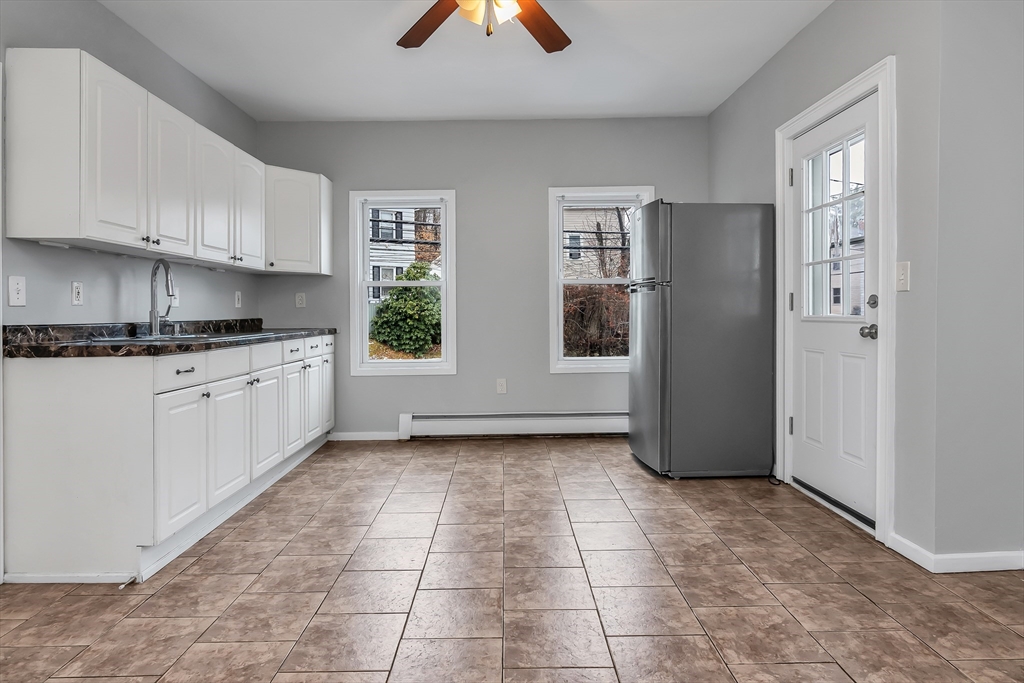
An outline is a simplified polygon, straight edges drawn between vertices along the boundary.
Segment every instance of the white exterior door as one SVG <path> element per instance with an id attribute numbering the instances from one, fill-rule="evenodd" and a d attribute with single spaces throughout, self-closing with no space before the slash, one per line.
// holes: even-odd
<path id="1" fill-rule="evenodd" d="M 86 237 L 144 248 L 147 218 L 148 94 L 146 90 L 83 52 L 83 178 L 84 232 Z"/>
<path id="2" fill-rule="evenodd" d="M 206 432 L 207 422 L 206 387 L 197 387 L 160 395 L 155 398 L 155 435 L 156 543 L 160 543 L 207 510 L 206 462 L 207 450 Z"/>
<path id="3" fill-rule="evenodd" d="M 306 369 L 305 374 L 306 410 L 305 421 L 305 442 L 307 443 L 315 439 L 323 433 L 323 357 L 316 357 L 306 360 L 305 365 Z"/>
<path id="4" fill-rule="evenodd" d="M 195 231 L 194 222 L 195 122 L 187 116 L 150 94 L 149 99 L 149 200 L 148 249 L 164 253 L 193 256 L 195 250 L 194 239 Z"/>
<path id="5" fill-rule="evenodd" d="M 323 357 L 323 367 L 322 374 L 323 392 L 322 409 L 323 417 L 322 424 L 324 433 L 333 429 L 335 425 L 335 367 L 334 362 L 335 358 L 334 354 L 328 354 Z M 323 339 L 330 339 L 326 337 Z"/>
<path id="6" fill-rule="evenodd" d="M 234 186 L 234 147 L 227 141 L 201 126 L 197 125 L 196 211 L 196 256 L 203 259 L 231 263 L 232 249 Z"/>
<path id="7" fill-rule="evenodd" d="M 792 258 L 796 286 L 793 337 L 793 456 L 792 475 L 796 482 L 826 495 L 873 524 L 876 514 L 877 336 L 887 332 L 878 328 L 878 180 L 877 93 L 808 131 L 793 141 L 794 178 L 792 202 L 796 230 Z"/>
<path id="8" fill-rule="evenodd" d="M 235 238 L 234 260 L 237 265 L 257 269 L 264 269 L 265 239 L 265 166 L 262 162 L 241 150 L 235 149 L 236 164 L 235 173 Z"/>
<path id="9" fill-rule="evenodd" d="M 284 439 L 283 435 L 284 417 L 284 376 L 281 366 L 252 374 L 252 444 L 251 448 L 252 460 L 252 478 L 255 479 L 284 460 Z"/>
<path id="10" fill-rule="evenodd" d="M 292 455 L 300 450 L 305 442 L 304 376 L 305 378 L 304 362 L 296 362 L 283 366 L 284 424 L 285 458 Z"/>
<path id="11" fill-rule="evenodd" d="M 271 166 L 266 166 L 267 244 L 267 270 L 286 272 L 319 272 L 320 268 L 320 200 L 319 195 L 320 177 L 316 174 Z"/>
<path id="12" fill-rule="evenodd" d="M 212 507 L 243 488 L 250 480 L 250 437 L 248 376 L 206 385 L 209 396 L 207 400 L 208 417 L 207 422 L 208 506 Z"/>

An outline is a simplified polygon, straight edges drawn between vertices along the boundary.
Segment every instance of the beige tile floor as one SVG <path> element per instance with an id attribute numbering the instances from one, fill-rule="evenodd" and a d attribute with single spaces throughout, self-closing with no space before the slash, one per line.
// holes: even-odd
<path id="1" fill-rule="evenodd" d="M 72 682 L 319 683 L 421 682 L 590 683 L 676 682 L 915 683 L 1024 681 L 1024 571 L 931 576 L 787 486 L 770 486 L 765 479 L 667 480 L 649 472 L 630 457 L 623 438 L 330 443 L 150 580 L 120 592 L 108 585 L 0 585 L 0 682 Z"/>

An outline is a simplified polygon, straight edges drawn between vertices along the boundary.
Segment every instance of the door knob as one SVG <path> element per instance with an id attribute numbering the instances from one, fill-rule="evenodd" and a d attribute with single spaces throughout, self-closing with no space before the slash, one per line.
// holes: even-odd
<path id="1" fill-rule="evenodd" d="M 862 326 L 859 330 L 860 335 L 864 338 L 877 339 L 878 335 L 878 328 L 877 324 L 872 324 L 867 326 Z"/>

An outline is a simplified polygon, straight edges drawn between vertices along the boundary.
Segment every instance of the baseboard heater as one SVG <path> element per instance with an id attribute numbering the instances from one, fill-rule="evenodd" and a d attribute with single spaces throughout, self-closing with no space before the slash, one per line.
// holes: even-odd
<path id="1" fill-rule="evenodd" d="M 501 436 L 524 435 L 599 434 L 626 434 L 628 430 L 628 413 L 624 411 L 609 412 L 547 412 L 438 414 L 404 413 L 399 415 L 399 440 L 406 440 L 414 436 Z"/>

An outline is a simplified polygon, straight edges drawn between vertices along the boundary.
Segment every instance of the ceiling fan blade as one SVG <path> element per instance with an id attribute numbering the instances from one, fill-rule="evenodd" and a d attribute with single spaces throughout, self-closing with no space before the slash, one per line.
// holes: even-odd
<path id="1" fill-rule="evenodd" d="M 457 0 L 439 0 L 407 31 L 397 43 L 397 45 L 407 49 L 420 47 L 458 7 Z"/>
<path id="2" fill-rule="evenodd" d="M 517 0 L 522 11 L 516 17 L 533 36 L 546 52 L 551 53 L 563 50 L 572 42 L 564 32 L 536 0 Z"/>

